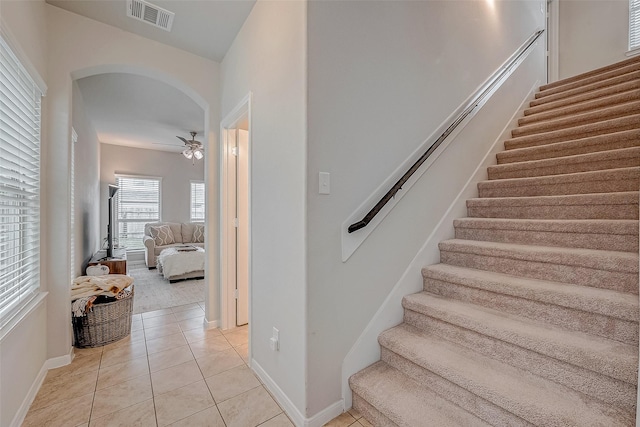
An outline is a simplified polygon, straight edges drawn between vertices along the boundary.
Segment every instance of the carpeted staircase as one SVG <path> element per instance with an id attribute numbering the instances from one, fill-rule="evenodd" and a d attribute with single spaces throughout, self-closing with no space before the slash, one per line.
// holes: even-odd
<path id="1" fill-rule="evenodd" d="M 488 180 L 478 183 L 479 198 L 467 200 L 468 217 L 454 221 L 455 239 L 440 242 L 441 263 L 423 269 L 424 291 L 404 297 L 404 323 L 380 334 L 381 361 L 350 377 L 354 407 L 376 426 L 635 426 L 638 359 L 639 278 L 638 234 L 640 171 L 640 58 L 636 58 L 542 87 L 498 156 L 498 164 L 488 168 Z"/>

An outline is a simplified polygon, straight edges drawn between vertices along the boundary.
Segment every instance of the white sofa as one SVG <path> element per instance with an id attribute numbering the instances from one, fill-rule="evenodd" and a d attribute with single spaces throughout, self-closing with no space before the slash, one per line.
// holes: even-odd
<path id="1" fill-rule="evenodd" d="M 164 249 L 187 244 L 204 248 L 204 242 L 193 242 L 193 238 L 194 230 L 197 224 L 204 225 L 201 223 L 188 223 L 166 222 L 158 222 L 156 223 L 149 223 L 145 224 L 143 241 L 145 248 L 145 258 L 146 266 L 150 269 L 156 268 L 156 263 L 157 257 Z M 150 232 L 150 227 L 168 225 L 170 228 L 174 238 L 174 243 L 160 246 L 156 245 L 156 243 Z"/>

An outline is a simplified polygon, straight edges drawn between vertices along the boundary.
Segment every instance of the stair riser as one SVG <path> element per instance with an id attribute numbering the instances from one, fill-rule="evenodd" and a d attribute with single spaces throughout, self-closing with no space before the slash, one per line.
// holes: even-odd
<path id="1" fill-rule="evenodd" d="M 543 92 L 539 92 L 535 94 L 536 99 L 530 103 L 531 107 L 542 104 L 572 97 L 585 93 L 591 92 L 596 90 L 626 82 L 629 82 L 640 78 L 640 72 L 636 71 L 594 83 L 589 85 L 567 90 L 552 94 L 546 94 Z"/>
<path id="2" fill-rule="evenodd" d="M 521 260 L 501 257 L 458 252 L 451 252 L 441 249 L 440 256 L 441 263 L 463 267 L 509 274 L 524 277 L 532 278 L 606 289 L 638 294 L 638 274 L 624 271 L 608 271 L 571 265 L 553 264 L 546 262 Z"/>
<path id="3" fill-rule="evenodd" d="M 488 168 L 488 176 L 490 180 L 533 177 L 575 173 L 631 167 L 635 167 L 640 165 L 640 149 L 633 153 L 626 152 L 618 157 L 613 157 L 601 160 L 587 161 L 580 163 L 570 163 L 565 160 L 565 164 L 561 159 L 551 165 L 524 169 L 524 165 L 519 170 L 516 165 L 507 168 L 498 166 L 492 166 Z"/>
<path id="4" fill-rule="evenodd" d="M 525 117 L 518 119 L 518 126 L 525 126 L 550 120 L 554 120 L 576 114 L 586 113 L 598 110 L 604 108 L 618 105 L 633 101 L 640 100 L 640 93 L 636 90 L 629 91 L 602 98 L 597 99 L 547 111 L 539 112 L 531 111 L 535 109 L 527 109 L 524 113 Z"/>
<path id="5" fill-rule="evenodd" d="M 507 208 L 503 206 L 468 206 L 467 211 L 469 217 L 482 218 L 501 218 L 524 219 L 632 219 L 639 220 L 638 203 L 630 203 L 628 204 L 590 205 L 549 205 L 527 206 L 511 206 Z"/>
<path id="6" fill-rule="evenodd" d="M 597 335 L 629 344 L 638 344 L 638 323 L 578 310 L 512 296 L 481 289 L 472 288 L 449 282 L 445 282 L 425 277 L 424 287 L 426 291 L 452 299 L 472 303 L 497 310 L 522 316 L 535 320 L 557 325 L 568 329 Z"/>
<path id="7" fill-rule="evenodd" d="M 540 134 L 524 136 L 504 141 L 505 150 L 508 150 L 546 145 L 554 143 L 571 141 L 586 138 L 637 129 L 638 116 L 631 116 L 612 120 L 607 122 L 603 122 L 581 126 Z"/>
<path id="8" fill-rule="evenodd" d="M 547 102 L 541 103 L 541 100 L 535 100 L 530 103 L 530 107 L 524 110 L 524 115 L 527 116 L 547 112 L 551 112 L 568 107 L 571 107 L 581 103 L 598 100 L 604 97 L 614 96 L 638 89 L 640 88 L 640 80 L 633 80 L 615 85 L 571 97 L 558 100 L 551 102 Z"/>
<path id="9" fill-rule="evenodd" d="M 640 147 L 640 131 L 634 130 L 620 133 L 606 135 L 574 141 L 548 145 L 539 146 L 520 150 L 515 150 L 503 151 L 496 154 L 498 164 L 506 164 L 527 161 L 543 160 L 561 157 L 585 154 L 636 147 Z"/>
<path id="10" fill-rule="evenodd" d="M 532 424 L 494 404 L 432 372 L 423 368 L 387 349 L 382 346 L 380 359 L 409 376 L 418 382 L 426 385 L 437 393 L 442 396 L 447 396 L 448 399 L 467 411 L 497 427 L 530 427 Z"/>
<path id="11" fill-rule="evenodd" d="M 640 63 L 634 63 L 608 72 L 586 78 L 573 82 L 568 82 L 562 85 L 550 88 L 542 86 L 540 90 L 536 95 L 536 98 L 543 98 L 547 96 L 564 92 L 569 90 L 578 89 L 590 85 L 599 83 L 619 76 L 623 76 L 636 71 L 640 70 Z"/>
<path id="12" fill-rule="evenodd" d="M 376 426 L 385 427 L 396 427 L 398 425 L 392 422 L 379 411 L 370 404 L 362 397 L 355 392 L 353 392 L 352 403 L 352 407 L 362 414 L 369 422 Z"/>
<path id="13" fill-rule="evenodd" d="M 625 411 L 633 412 L 635 408 L 635 387 L 631 384 L 558 360 L 524 348 L 457 326 L 411 310 L 405 310 L 405 322 L 411 325 L 439 336 L 457 344 L 538 375 L 598 399 L 607 404 L 615 406 Z M 598 383 L 598 387 L 593 386 Z"/>
<path id="14" fill-rule="evenodd" d="M 531 185 L 509 186 L 504 186 L 498 181 L 494 181 L 499 185 L 479 185 L 479 198 L 514 197 L 549 196 L 581 194 L 608 193 L 634 191 L 638 191 L 638 177 L 631 177 L 629 178 L 611 179 L 599 181 L 572 182 L 561 184 L 531 183 Z"/>
<path id="15" fill-rule="evenodd" d="M 459 239 L 508 243 L 537 245 L 544 246 L 567 247 L 602 250 L 608 250 L 630 252 L 637 252 L 639 247 L 638 242 L 638 235 L 624 234 L 606 234 L 562 232 L 517 230 L 455 227 L 455 237 Z"/>
<path id="16" fill-rule="evenodd" d="M 601 122 L 607 120 L 629 116 L 640 112 L 640 103 L 635 102 L 625 104 L 605 109 L 597 109 L 599 110 L 573 116 L 519 127 L 512 130 L 512 137 L 516 137 L 537 134 L 571 128 L 577 126 Z"/>
<path id="17" fill-rule="evenodd" d="M 640 61 L 640 57 L 631 57 L 631 58 L 603 67 L 573 76 L 565 79 L 545 84 L 540 87 L 540 91 L 562 86 L 566 84 L 584 80 L 594 76 L 601 76 L 606 73 L 623 68 L 636 63 Z"/>

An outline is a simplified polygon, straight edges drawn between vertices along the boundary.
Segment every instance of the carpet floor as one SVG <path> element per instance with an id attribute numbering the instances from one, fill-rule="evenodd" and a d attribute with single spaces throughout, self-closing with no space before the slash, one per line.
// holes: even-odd
<path id="1" fill-rule="evenodd" d="M 204 301 L 204 280 L 187 280 L 171 283 L 160 274 L 156 269 L 150 270 L 142 263 L 138 264 L 130 264 L 129 269 L 129 275 L 134 278 L 135 292 L 133 313 L 135 314 Z"/>

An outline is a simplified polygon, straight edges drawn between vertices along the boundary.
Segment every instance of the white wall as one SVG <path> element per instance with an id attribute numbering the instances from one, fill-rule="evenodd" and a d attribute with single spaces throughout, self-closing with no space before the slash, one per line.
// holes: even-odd
<path id="1" fill-rule="evenodd" d="M 208 181 L 209 224 L 207 242 L 215 241 L 217 234 L 217 129 L 219 105 L 218 86 L 220 64 L 74 14 L 46 4 L 48 33 L 47 48 L 50 59 L 48 63 L 48 84 L 47 109 L 51 112 L 46 130 L 48 142 L 44 151 L 42 161 L 48 199 L 43 211 L 50 224 L 43 231 L 43 254 L 42 272 L 50 292 L 48 307 L 48 357 L 55 357 L 68 353 L 71 346 L 68 252 L 68 213 L 69 146 L 71 127 L 72 80 L 103 72 L 130 72 L 152 77 L 173 85 L 188 94 L 202 107 L 206 109 L 205 122 L 207 151 L 205 176 Z M 208 319 L 217 319 L 217 274 L 209 274 L 207 278 L 209 287 L 205 297 L 208 307 L 206 315 Z M 217 245 L 208 245 L 207 269 L 217 273 Z"/>
<path id="2" fill-rule="evenodd" d="M 306 2 L 296 1 L 287 2 L 258 0 L 222 63 L 221 96 L 223 118 L 233 110 L 249 92 L 253 92 L 250 135 L 251 141 L 251 201 L 251 316 L 250 321 L 252 362 L 254 367 L 259 366 L 277 385 L 295 407 L 298 416 L 305 413 L 305 281 L 305 247 L 306 135 L 305 128 L 306 106 Z M 269 344 L 272 327 L 279 328 L 281 345 L 279 352 L 270 351 Z"/>
<path id="3" fill-rule="evenodd" d="M 11 426 L 13 422 L 20 421 L 25 414 L 33 394 L 42 379 L 43 368 L 46 360 L 47 337 L 46 333 L 47 303 L 42 301 L 31 310 L 5 335 L 0 335 L 0 426 Z M 46 26 L 45 1 L 13 1 L 1 0 L 0 5 L 0 16 L 2 23 L 2 31 L 10 33 L 16 48 L 21 52 L 21 61 L 29 62 L 28 67 L 39 74 L 40 78 L 46 80 L 47 75 Z M 43 116 L 46 121 L 46 107 L 43 100 Z M 42 135 L 43 144 L 46 144 L 46 135 Z M 46 291 L 46 283 L 42 286 Z M 43 193 L 42 200 L 47 196 Z"/>
<path id="4" fill-rule="evenodd" d="M 181 222 L 190 222 L 190 182 L 204 180 L 204 161 L 196 160 L 195 164 L 181 154 L 164 151 L 143 149 L 106 144 L 100 144 L 101 161 L 100 172 L 101 194 L 100 198 L 101 208 L 100 236 L 105 239 L 108 213 L 107 201 L 108 193 L 108 184 L 115 184 L 115 174 L 150 176 L 162 178 L 161 187 L 161 202 L 162 206 L 161 217 L 162 221 Z"/>
<path id="5" fill-rule="evenodd" d="M 341 224 L 467 97 L 537 29 L 544 27 L 544 1 L 481 1 L 375 2 L 318 1 L 308 3 L 308 70 L 307 237 L 308 241 L 307 412 L 310 416 L 341 401 L 341 369 L 345 356 L 419 250 L 473 170 L 467 170 L 481 160 L 487 148 L 461 146 L 446 152 L 400 202 L 346 263 L 341 262 Z M 491 129 L 489 145 L 500 132 L 510 113 L 502 113 L 484 127 Z M 331 195 L 318 195 L 318 175 L 321 171 L 331 173 Z M 542 52 L 539 48 L 538 75 L 543 77 Z M 454 160 L 442 161 L 447 156 L 459 156 L 460 165 Z M 419 268 L 413 279 L 420 288 Z"/>
<path id="6" fill-rule="evenodd" d="M 77 141 L 73 147 L 74 153 L 74 218 L 75 222 L 73 243 L 75 259 L 74 260 L 75 276 L 83 275 L 86 264 L 100 247 L 101 238 L 100 213 L 100 188 L 99 184 L 100 168 L 100 160 L 99 143 L 95 129 L 90 121 L 85 115 L 83 98 L 77 83 L 73 81 L 72 96 L 72 125 L 78 136 Z"/>
<path id="7" fill-rule="evenodd" d="M 626 59 L 625 54 L 628 49 L 629 11 L 629 0 L 559 0 L 559 75 L 560 79 L 569 77 L 617 62 Z"/>

